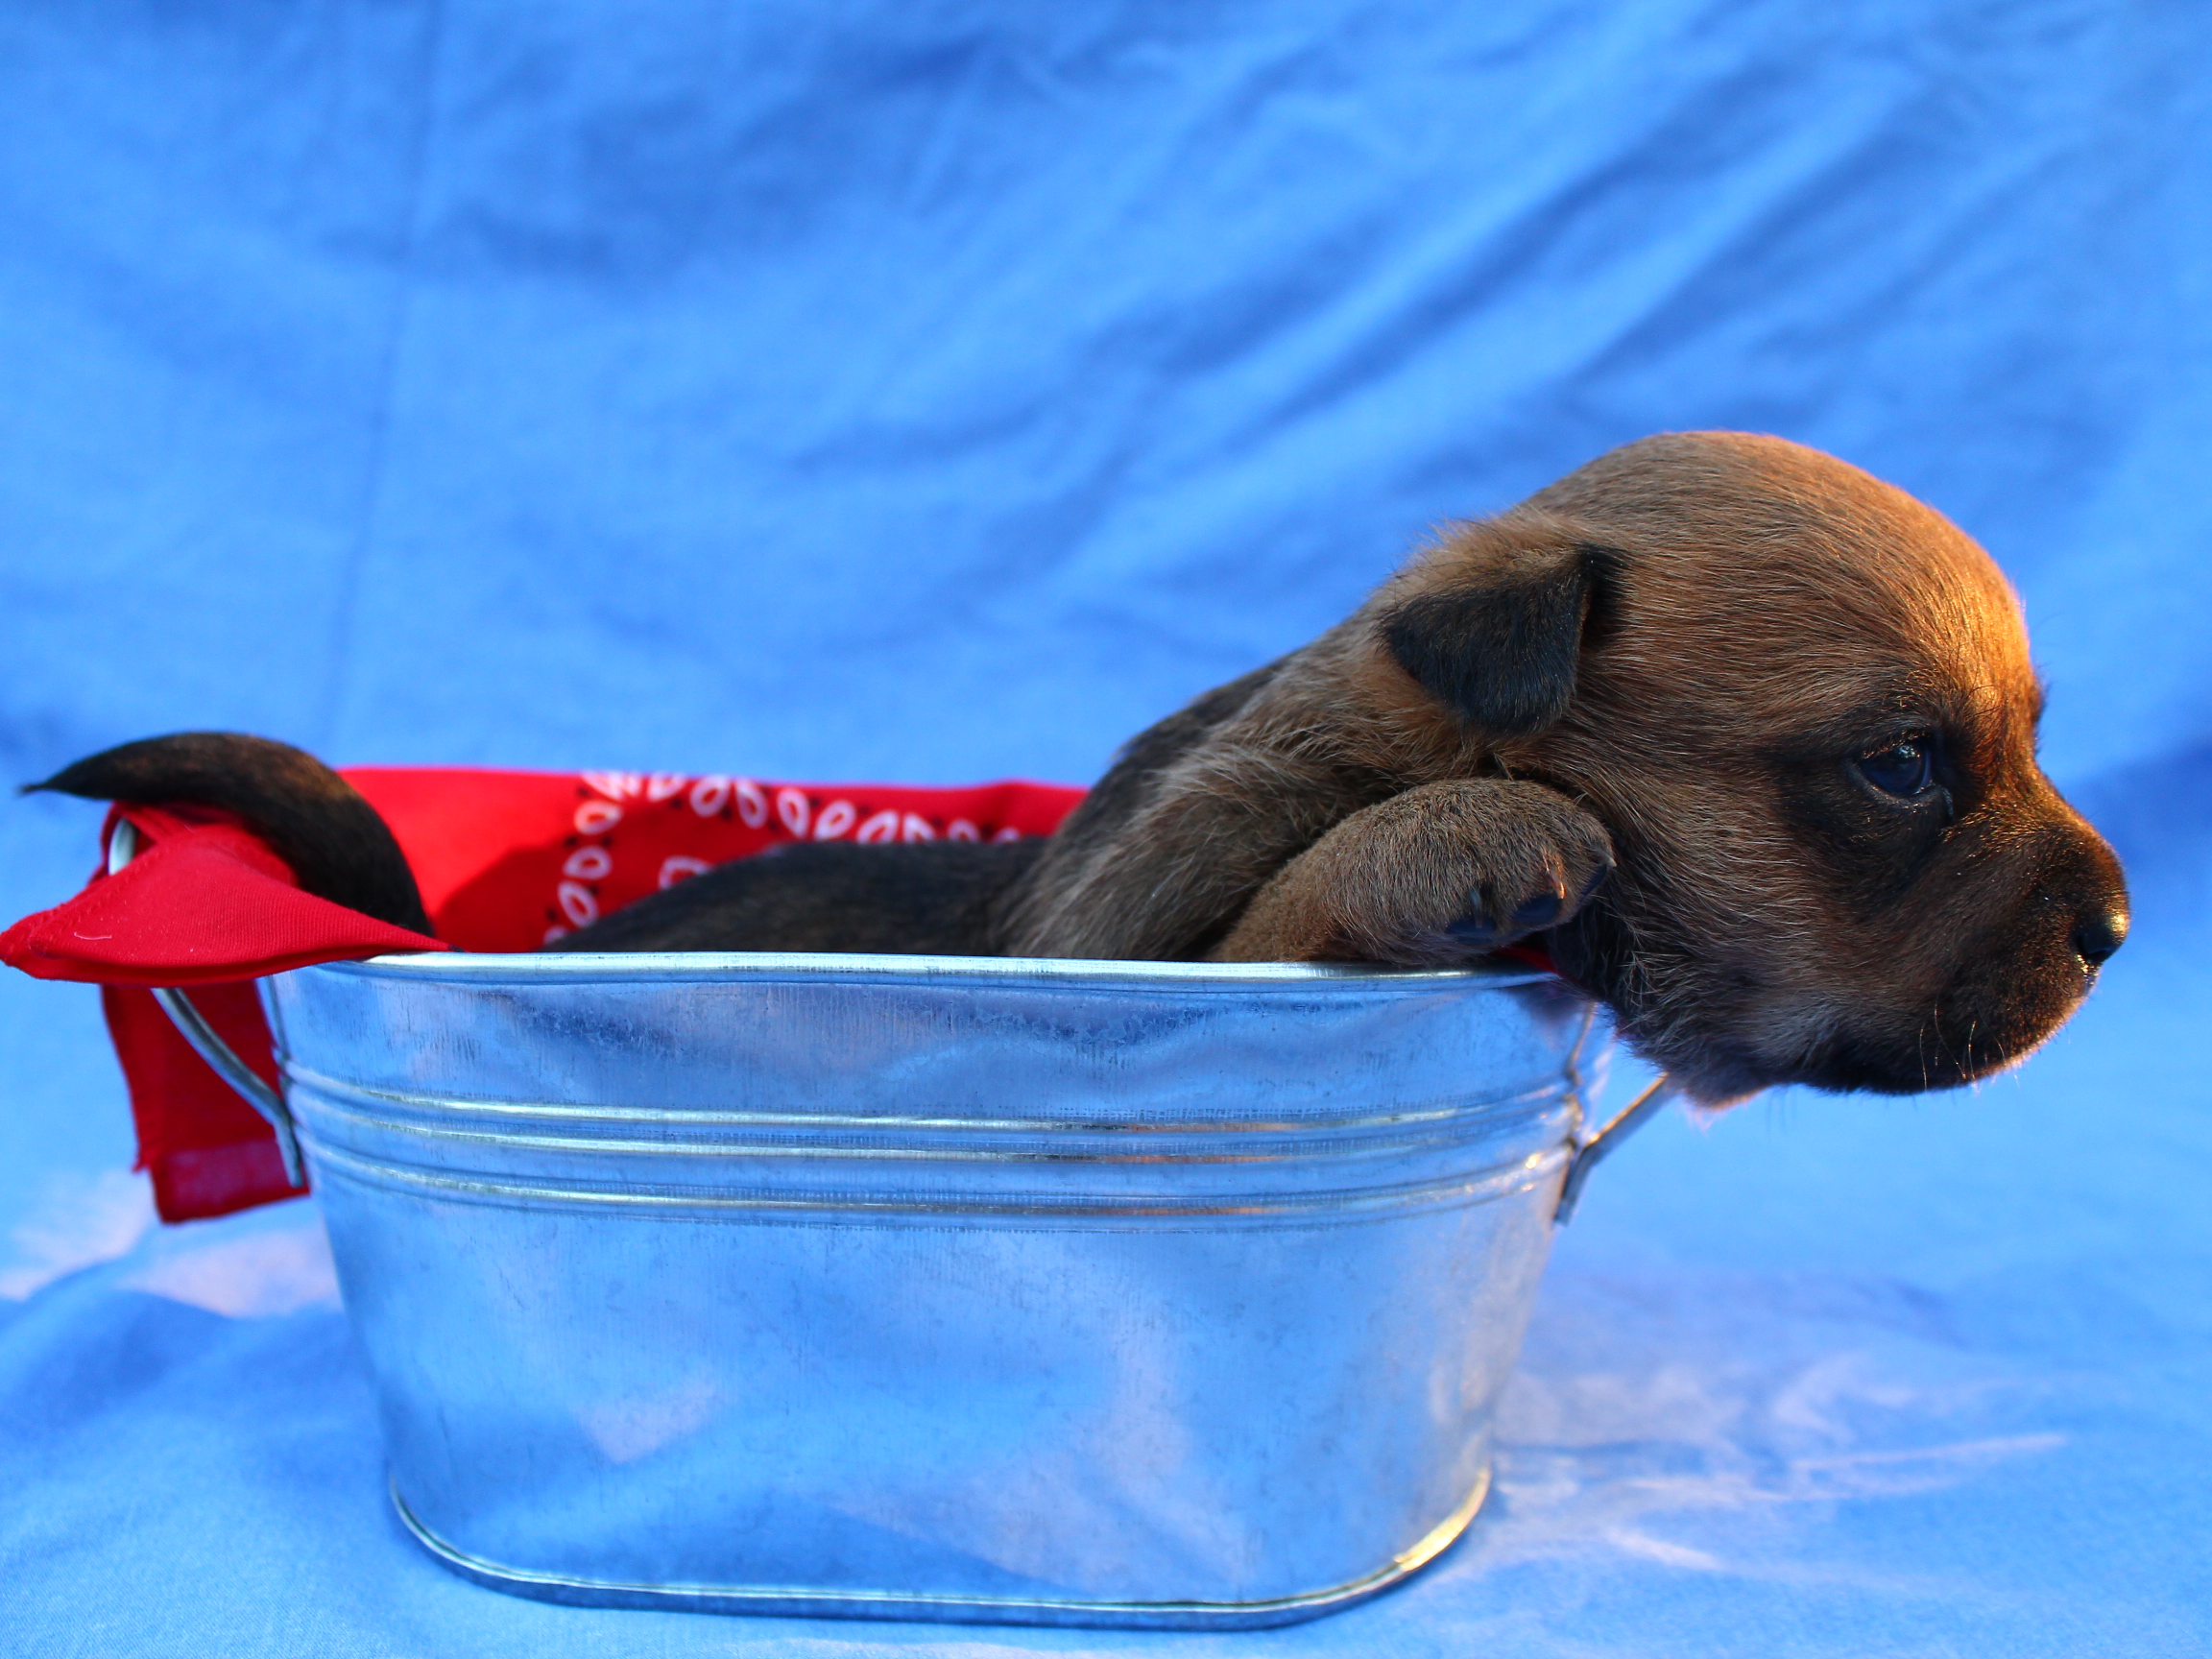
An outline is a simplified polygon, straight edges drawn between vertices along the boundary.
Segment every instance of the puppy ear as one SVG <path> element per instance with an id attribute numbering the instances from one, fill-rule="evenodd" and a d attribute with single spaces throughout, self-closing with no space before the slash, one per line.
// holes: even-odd
<path id="1" fill-rule="evenodd" d="M 1562 718 L 1571 701 L 1587 626 L 1603 600 L 1601 589 L 1620 556 L 1616 550 L 1576 537 L 1570 526 L 1554 521 L 1517 522 L 1503 518 L 1461 527 L 1401 580 L 1405 596 L 1388 603 L 1378 620 L 1383 644 L 1401 667 L 1469 727 L 1502 737 L 1534 735 Z"/>

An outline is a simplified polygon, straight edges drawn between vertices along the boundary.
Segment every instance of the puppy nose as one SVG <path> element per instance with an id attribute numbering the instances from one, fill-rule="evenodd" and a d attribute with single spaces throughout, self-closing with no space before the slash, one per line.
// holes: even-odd
<path id="1" fill-rule="evenodd" d="M 2072 937 L 2073 949 L 2091 970 L 2100 968 L 2124 943 L 2129 928 L 2129 912 L 2125 899 L 2114 898 L 2106 901 L 2080 918 Z"/>

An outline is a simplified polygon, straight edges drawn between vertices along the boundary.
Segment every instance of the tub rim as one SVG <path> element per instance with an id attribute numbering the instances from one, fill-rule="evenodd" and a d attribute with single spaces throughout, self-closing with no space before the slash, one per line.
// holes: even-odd
<path id="1" fill-rule="evenodd" d="M 332 972 L 396 979 L 464 984 L 723 982 L 750 980 L 1070 984 L 1089 989 L 1225 990 L 1299 989 L 1338 982 L 1383 988 L 1431 989 L 1453 985 L 1500 990 L 1549 984 L 1577 996 L 1585 995 L 1551 970 L 1486 962 L 1460 968 L 1409 970 L 1363 963 L 1242 963 L 819 951 L 512 952 L 426 951 L 309 964 L 287 973 Z"/>

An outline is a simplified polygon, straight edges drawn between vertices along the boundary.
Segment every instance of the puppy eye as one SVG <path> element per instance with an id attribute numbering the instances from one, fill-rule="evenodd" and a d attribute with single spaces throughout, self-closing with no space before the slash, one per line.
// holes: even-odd
<path id="1" fill-rule="evenodd" d="M 1932 745 L 1928 739 L 1915 736 L 1862 757 L 1855 763 L 1861 775 L 1874 787 L 1886 793 L 1907 799 L 1915 799 L 1927 793 L 1934 781 Z"/>

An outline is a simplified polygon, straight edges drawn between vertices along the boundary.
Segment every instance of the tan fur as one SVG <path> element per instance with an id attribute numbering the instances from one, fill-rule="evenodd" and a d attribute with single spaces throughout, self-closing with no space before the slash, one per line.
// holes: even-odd
<path id="1" fill-rule="evenodd" d="M 1956 1083 L 2019 1057 L 2064 1019 L 2090 980 L 2076 944 L 2100 915 L 2125 930 L 2125 888 L 2112 854 L 2054 791 L 2032 758 L 2037 688 L 2016 599 L 1985 553 L 1934 510 L 1839 461 L 1777 439 L 1708 432 L 1652 438 L 1603 456 L 1495 520 L 1453 529 L 1321 639 L 1146 734 L 1041 858 L 1005 911 L 1004 947 L 1015 954 L 1378 960 L 1417 966 L 1467 958 L 1521 932 L 1543 932 L 1564 967 L 1614 1003 L 1630 1037 L 1711 1100 L 1786 1080 L 1896 1090 Z M 1407 670 L 1388 633 L 1408 604 L 1570 578 L 1596 569 L 1568 701 L 1540 730 L 1486 732 Z M 1887 733 L 1925 726 L 1949 745 L 1955 809 L 1940 833 L 1914 828 L 1847 770 Z"/>

